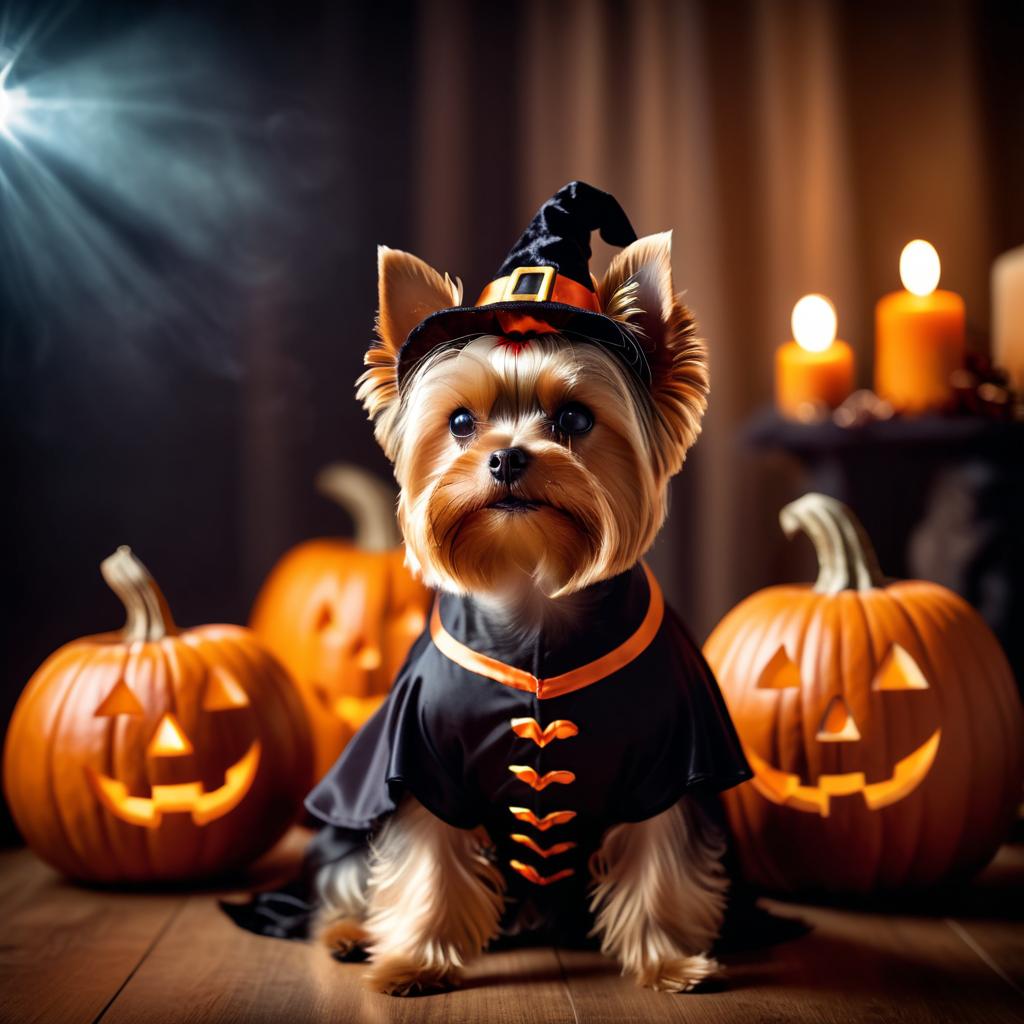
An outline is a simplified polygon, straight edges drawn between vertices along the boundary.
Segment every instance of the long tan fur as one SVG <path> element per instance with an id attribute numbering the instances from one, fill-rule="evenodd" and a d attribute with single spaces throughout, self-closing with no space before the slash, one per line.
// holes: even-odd
<path id="1" fill-rule="evenodd" d="M 396 993 L 447 987 L 457 980 L 460 967 L 479 953 L 496 933 L 503 903 L 504 877 L 486 856 L 476 833 L 454 828 L 437 819 L 414 799 L 406 798 L 371 845 L 365 928 L 371 964 L 366 980 L 375 991 Z"/>
<path id="2" fill-rule="evenodd" d="M 549 597 L 566 595 L 631 567 L 651 545 L 665 514 L 665 480 L 655 472 L 649 456 L 654 416 L 649 401 L 622 401 L 635 385 L 615 358 L 597 346 L 553 336 L 539 337 L 519 352 L 503 344 L 500 338 L 484 335 L 460 348 L 432 352 L 413 373 L 411 385 L 395 421 L 395 475 L 402 487 L 398 511 L 410 564 L 430 586 L 491 596 L 508 588 L 518 576 Z M 528 452 L 532 467 L 514 487 L 517 495 L 540 503 L 535 514 L 513 518 L 487 507 L 500 496 L 501 487 L 491 478 L 486 461 L 491 450 L 516 445 Z M 593 431 L 567 445 L 552 436 L 550 414 L 572 399 L 598 411 Z M 448 416 L 456 407 L 470 408 L 480 423 L 473 440 L 459 444 L 448 432 Z"/>
<path id="3" fill-rule="evenodd" d="M 640 238 L 618 253 L 612 260 L 599 286 L 599 298 L 603 308 L 635 329 L 652 369 L 652 397 L 658 413 L 659 438 L 653 453 L 663 473 L 671 476 L 681 467 L 687 450 L 697 438 L 709 391 L 708 361 L 704 342 L 695 335 L 696 327 L 691 313 L 673 288 L 671 261 L 671 231 Z"/>
<path id="4" fill-rule="evenodd" d="M 375 423 L 376 436 L 390 458 L 388 440 L 393 435 L 388 425 L 397 409 L 397 354 L 413 327 L 433 312 L 461 304 L 462 283 L 440 273 L 412 254 L 382 246 L 378 246 L 378 313 L 376 325 L 377 340 L 371 344 L 363 359 L 367 369 L 357 381 L 357 396 Z"/>
<path id="5" fill-rule="evenodd" d="M 717 963 L 707 955 L 717 935 L 723 915 L 727 882 L 720 860 L 725 844 L 699 821 L 691 804 L 685 798 L 666 811 L 641 823 L 619 825 L 609 831 L 590 866 L 596 881 L 591 906 L 596 915 L 594 932 L 601 937 L 603 952 L 621 962 L 623 973 L 632 975 L 640 985 L 664 991 L 686 991 L 717 970 Z"/>

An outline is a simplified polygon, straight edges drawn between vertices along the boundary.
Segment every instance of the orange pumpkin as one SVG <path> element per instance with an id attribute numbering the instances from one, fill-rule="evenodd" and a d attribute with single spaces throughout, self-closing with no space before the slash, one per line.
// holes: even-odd
<path id="1" fill-rule="evenodd" d="M 432 600 L 432 592 L 414 579 L 404 564 L 404 551 L 394 518 L 394 494 L 386 484 L 353 466 L 329 466 L 317 476 L 318 489 L 349 512 L 355 524 L 355 542 L 332 538 L 310 540 L 289 551 L 274 568 L 257 596 L 249 623 L 272 652 L 284 663 L 295 679 L 313 727 L 317 778 L 325 773 L 354 734 L 383 701 L 414 640 L 423 630 Z"/>
<path id="2" fill-rule="evenodd" d="M 283 669 L 246 628 L 214 624 L 181 631 L 176 628 L 160 589 L 127 547 L 102 562 L 103 577 L 127 607 L 127 621 L 123 631 L 78 639 L 57 650 L 34 674 L 15 708 L 4 751 L 4 786 L 12 814 L 27 843 L 43 858 L 72 877 L 105 882 L 189 879 L 212 875 L 252 860 L 272 846 L 294 820 L 312 775 L 311 741 L 304 711 Z"/>
<path id="3" fill-rule="evenodd" d="M 755 778 L 725 795 L 727 809 L 745 874 L 753 882 L 778 890 L 814 889 L 850 893 L 930 883 L 975 870 L 988 861 L 1008 831 L 1021 790 L 1023 714 L 1006 656 L 978 614 L 953 592 L 927 581 L 884 581 L 865 533 L 849 509 L 825 495 L 809 494 L 782 509 L 780 519 L 787 536 L 804 530 L 815 545 L 820 567 L 816 584 L 773 586 L 746 599 L 725 617 L 706 642 L 705 655 L 717 675 Z"/>

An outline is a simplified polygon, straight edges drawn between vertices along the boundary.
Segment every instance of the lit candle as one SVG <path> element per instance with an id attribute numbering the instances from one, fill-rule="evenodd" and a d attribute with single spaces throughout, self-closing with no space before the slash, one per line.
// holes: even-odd
<path id="1" fill-rule="evenodd" d="M 992 306 L 993 360 L 996 365 L 1006 369 L 1009 374 L 1011 386 L 1020 393 L 1024 393 L 1024 245 L 998 257 L 992 267 Z"/>
<path id="2" fill-rule="evenodd" d="M 933 246 L 922 240 L 914 240 L 904 247 L 900 259 L 900 274 L 905 290 L 884 295 L 876 307 L 875 391 L 898 411 L 916 413 L 945 406 L 952 397 L 950 378 L 954 371 L 963 367 L 965 350 L 965 310 L 962 298 L 954 292 L 937 289 L 940 273 L 939 257 Z"/>
<path id="3" fill-rule="evenodd" d="M 778 411 L 789 418 L 808 420 L 816 418 L 821 407 L 837 408 L 849 395 L 854 387 L 854 358 L 852 349 L 845 341 L 836 340 L 837 318 L 833 304 L 822 295 L 806 295 L 794 305 L 791 321 L 794 338 L 776 350 L 775 400 Z"/>

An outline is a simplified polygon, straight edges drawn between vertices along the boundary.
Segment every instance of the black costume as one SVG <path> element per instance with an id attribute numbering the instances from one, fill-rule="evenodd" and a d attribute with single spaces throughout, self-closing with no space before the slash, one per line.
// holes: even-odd
<path id="1" fill-rule="evenodd" d="M 403 794 L 411 794 L 440 819 L 463 830 L 483 826 L 494 844 L 497 861 L 508 881 L 506 928 L 525 921 L 577 938 L 587 929 L 585 889 L 590 880 L 587 864 L 609 826 L 653 817 L 687 794 L 704 795 L 728 788 L 751 776 L 715 681 L 700 652 L 662 597 L 654 577 L 641 565 L 582 593 L 586 611 L 576 632 L 553 644 L 542 634 L 527 641 L 507 634 L 471 597 L 440 596 L 429 627 L 416 642 L 384 705 L 364 726 L 306 801 L 307 810 L 326 827 L 311 851 L 310 870 L 362 850 L 366 836 L 394 811 Z M 303 935 L 309 906 L 301 892 L 294 890 L 283 905 L 275 893 L 230 911 L 244 926 L 270 934 Z"/>

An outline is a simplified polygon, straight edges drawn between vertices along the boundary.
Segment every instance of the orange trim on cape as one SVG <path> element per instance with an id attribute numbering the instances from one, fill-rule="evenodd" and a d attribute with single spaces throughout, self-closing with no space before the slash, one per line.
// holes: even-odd
<path id="1" fill-rule="evenodd" d="M 529 739 L 542 748 L 554 741 L 567 739 L 578 735 L 579 729 L 577 725 L 568 719 L 559 719 L 551 722 L 546 727 L 542 727 L 538 721 L 531 717 L 511 719 L 511 730 L 520 738 Z"/>
<path id="2" fill-rule="evenodd" d="M 575 782 L 576 776 L 572 771 L 557 769 L 540 775 L 533 767 L 518 765 L 509 765 L 508 770 L 514 774 L 518 780 L 528 785 L 536 791 L 541 791 L 551 784 L 559 784 L 568 785 Z"/>
<path id="3" fill-rule="evenodd" d="M 549 876 L 541 876 L 535 867 L 514 859 L 509 861 L 510 866 L 527 880 L 536 885 L 544 886 L 571 876 L 575 873 L 573 869 L 565 869 Z"/>
<path id="4" fill-rule="evenodd" d="M 529 824 L 543 832 L 552 827 L 568 823 L 575 817 L 577 812 L 570 810 L 558 810 L 550 812 L 542 818 L 538 818 L 531 809 L 514 806 L 509 806 L 508 810 L 516 819 Z"/>
<path id="5" fill-rule="evenodd" d="M 513 833 L 509 835 L 513 841 L 525 846 L 544 859 L 561 854 L 575 848 L 577 844 L 572 841 L 567 841 L 556 843 L 547 848 L 540 846 L 535 840 L 528 836 L 520 833 Z"/>
<path id="6" fill-rule="evenodd" d="M 476 674 L 495 680 L 513 688 L 535 694 L 538 699 L 548 699 L 564 695 L 594 683 L 619 670 L 639 656 L 651 643 L 659 630 L 664 616 L 664 602 L 660 587 L 646 563 L 641 563 L 649 586 L 649 603 L 644 619 L 634 633 L 610 652 L 584 665 L 554 677 L 539 678 L 530 673 L 473 650 L 450 635 L 441 623 L 439 601 L 435 602 L 430 625 L 431 638 L 435 646 L 450 660 Z"/>

